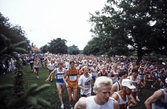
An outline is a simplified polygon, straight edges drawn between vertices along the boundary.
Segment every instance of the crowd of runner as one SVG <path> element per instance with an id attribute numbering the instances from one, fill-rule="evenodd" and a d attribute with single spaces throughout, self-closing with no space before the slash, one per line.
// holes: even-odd
<path id="1" fill-rule="evenodd" d="M 60 103 L 61 101 L 61 108 L 64 108 L 63 98 L 62 96 L 66 87 L 68 93 L 69 99 L 69 104 L 71 109 L 75 108 L 76 109 L 82 109 L 83 103 L 82 98 L 88 98 L 96 93 L 97 96 L 97 86 L 99 83 L 96 84 L 96 79 L 100 77 L 106 77 L 112 80 L 112 84 L 111 89 L 109 94 L 105 95 L 110 97 L 117 101 L 120 109 L 127 109 L 136 106 L 139 101 L 140 103 L 140 98 L 139 93 L 145 88 L 148 83 L 152 84 L 150 88 L 156 91 L 163 88 L 164 90 L 167 82 L 167 63 L 163 62 L 161 63 L 156 61 L 142 60 L 137 64 L 135 59 L 124 57 L 115 57 L 97 56 L 89 55 L 91 56 L 79 55 L 69 55 L 47 54 L 37 54 L 32 56 L 26 55 L 22 55 L 21 58 L 24 65 L 29 64 L 31 70 L 36 73 L 36 78 L 39 79 L 40 77 L 40 63 L 43 68 L 48 69 L 48 77 L 46 77 L 46 81 L 50 81 L 51 82 L 55 81 L 58 92 Z M 2 61 L 2 69 L 1 75 L 11 71 L 17 68 L 12 64 L 16 61 L 11 57 L 6 59 L 9 61 Z M 78 88 L 80 91 L 80 95 L 77 95 Z M 77 103 L 77 96 L 82 97 L 80 98 Z M 4 66 L 5 62 L 9 64 Z M 114 102 L 114 107 L 116 107 L 116 103 Z M 92 89 L 93 91 L 95 93 L 92 93 Z"/>

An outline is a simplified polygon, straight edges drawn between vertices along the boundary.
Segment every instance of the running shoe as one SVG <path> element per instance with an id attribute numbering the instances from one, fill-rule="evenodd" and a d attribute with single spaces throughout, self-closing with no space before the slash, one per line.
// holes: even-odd
<path id="1" fill-rule="evenodd" d="M 61 104 L 61 109 L 64 109 L 64 104 Z"/>

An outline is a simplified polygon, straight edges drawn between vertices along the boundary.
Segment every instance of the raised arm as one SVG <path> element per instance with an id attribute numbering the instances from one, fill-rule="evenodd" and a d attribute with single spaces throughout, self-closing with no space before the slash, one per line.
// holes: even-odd
<path id="1" fill-rule="evenodd" d="M 56 67 L 49 75 L 47 79 L 46 80 L 46 81 L 50 81 L 49 80 L 55 71 L 55 74 L 57 72 Z"/>

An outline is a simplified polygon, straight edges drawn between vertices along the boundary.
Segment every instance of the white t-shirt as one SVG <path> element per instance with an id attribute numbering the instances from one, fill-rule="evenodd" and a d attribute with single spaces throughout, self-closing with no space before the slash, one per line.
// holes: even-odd
<path id="1" fill-rule="evenodd" d="M 67 70 L 70 66 L 69 62 L 66 61 L 65 63 L 65 67 Z"/>
<path id="2" fill-rule="evenodd" d="M 92 90 L 91 86 L 92 88 L 91 83 L 92 77 L 89 73 L 89 77 L 85 77 L 84 75 L 85 74 L 81 75 L 79 79 L 78 84 L 79 85 L 86 88 L 90 88 L 86 91 L 82 89 L 80 89 L 80 94 L 82 95 L 86 95 L 90 93 L 91 93 L 91 88 Z"/>
<path id="3" fill-rule="evenodd" d="M 49 70 L 53 70 L 55 66 L 55 64 L 53 63 L 48 64 L 47 66 Z"/>

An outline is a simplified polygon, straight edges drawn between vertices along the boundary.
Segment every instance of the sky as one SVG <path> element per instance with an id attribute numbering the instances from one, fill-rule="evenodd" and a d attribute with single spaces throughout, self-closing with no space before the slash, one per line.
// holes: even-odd
<path id="1" fill-rule="evenodd" d="M 26 34 L 25 36 L 29 41 L 30 39 L 30 44 L 33 43 L 37 47 L 39 48 L 43 46 L 49 42 L 51 42 L 51 40 L 59 38 L 64 39 L 67 41 L 66 45 L 69 46 L 76 45 L 81 51 L 88 44 L 86 43 L 92 39 L 93 32 L 92 34 L 90 31 L 91 27 L 91 23 L 88 22 L 89 18 L 90 18 L 89 13 L 93 13 L 94 14 L 97 10 L 101 11 L 101 10 L 104 6 L 105 3 L 106 5 L 106 0 L 0 0 L 0 11 L 4 17 L 5 17 L 9 18 L 9 22 L 14 25 L 18 25 L 22 27 L 22 30 L 24 30 Z"/>

